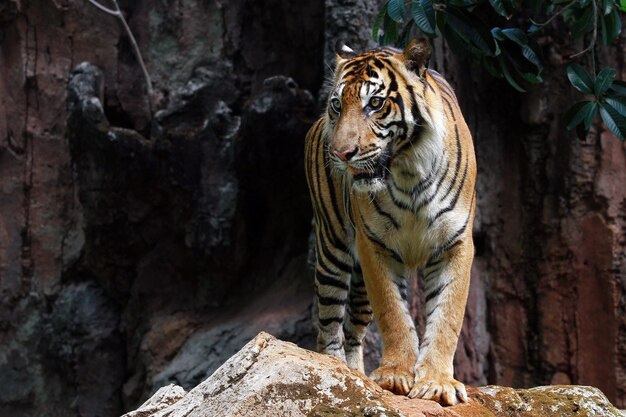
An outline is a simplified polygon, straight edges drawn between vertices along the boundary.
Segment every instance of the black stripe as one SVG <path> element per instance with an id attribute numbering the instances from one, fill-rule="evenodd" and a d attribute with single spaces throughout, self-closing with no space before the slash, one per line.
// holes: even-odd
<path id="1" fill-rule="evenodd" d="M 408 295 L 408 287 L 407 289 L 406 283 L 397 283 L 397 286 L 400 293 L 400 295 L 403 301 L 407 301 Z"/>
<path id="2" fill-rule="evenodd" d="M 397 82 L 395 73 L 391 70 L 389 70 L 388 73 L 388 75 L 390 79 L 389 92 L 396 92 L 398 89 L 398 84 Z"/>
<path id="3" fill-rule="evenodd" d="M 441 267 L 431 271 L 427 274 L 424 277 L 424 281 L 426 284 L 434 277 L 435 277 L 437 273 L 441 271 L 442 268 Z"/>
<path id="4" fill-rule="evenodd" d="M 348 284 L 344 282 L 339 279 L 325 274 L 317 270 L 315 275 L 317 282 L 321 285 L 330 286 L 343 289 L 348 291 L 349 287 Z"/>
<path id="5" fill-rule="evenodd" d="M 353 316 L 350 317 L 350 322 L 355 325 L 359 325 L 365 327 L 367 327 L 368 326 L 370 322 L 359 319 Z"/>
<path id="6" fill-rule="evenodd" d="M 411 195 L 415 196 L 415 195 L 423 192 L 431 186 L 437 177 L 436 173 L 437 174 L 441 171 L 441 167 L 443 164 L 443 156 L 440 160 L 438 156 L 433 166 L 427 177 L 416 184 L 411 191 Z M 435 187 L 435 194 L 437 191 L 438 187 Z M 442 181 L 440 178 L 439 185 Z M 431 199 L 428 201 L 432 201 L 432 197 Z"/>
<path id="7" fill-rule="evenodd" d="M 419 114 L 419 109 L 416 98 L 415 94 L 412 88 L 410 88 L 410 91 L 412 95 L 413 101 L 412 99 L 412 104 L 411 111 L 414 121 L 416 124 L 420 122 L 422 118 L 420 112 Z"/>
<path id="8" fill-rule="evenodd" d="M 371 241 L 389 254 L 391 257 L 393 259 L 400 263 L 403 263 L 403 261 L 399 254 L 392 249 L 387 247 L 384 242 L 381 241 L 373 232 L 366 223 L 364 218 L 362 216 L 361 219 L 365 228 L 366 234 L 370 241 Z"/>
<path id="9" fill-rule="evenodd" d="M 334 213 L 338 223 L 342 224 L 343 217 L 341 216 L 336 197 L 335 192 L 336 192 L 336 188 L 334 184 L 334 179 L 330 170 L 330 165 L 325 163 L 324 166 L 325 172 L 326 174 L 329 191 L 328 193 L 330 198 Z"/>
<path id="10" fill-rule="evenodd" d="M 442 262 L 442 260 L 440 259 L 436 260 L 432 260 L 427 263 L 424 268 L 425 269 L 427 269 L 433 267 Z"/>
<path id="11" fill-rule="evenodd" d="M 448 196 L 456 182 L 460 168 L 461 164 L 462 154 L 462 150 L 457 126 L 455 124 L 456 146 L 456 160 L 455 169 L 452 180 L 451 180 L 449 185 L 444 196 L 439 199 L 442 201 Z"/>
<path id="12" fill-rule="evenodd" d="M 377 58 L 373 58 L 372 61 L 375 66 L 379 69 L 384 69 L 385 67 L 385 66 L 381 60 Z"/>
<path id="13" fill-rule="evenodd" d="M 351 266 L 344 262 L 338 259 L 333 253 L 329 251 L 328 247 L 323 242 L 319 242 L 318 246 L 320 246 L 322 250 L 321 253 L 334 267 L 341 271 L 349 274 L 352 270 Z"/>
<path id="14" fill-rule="evenodd" d="M 434 298 L 440 295 L 443 291 L 448 285 L 450 283 L 445 283 L 441 285 L 436 289 L 436 290 L 426 294 L 425 298 L 425 302 L 427 303 Z"/>
<path id="15" fill-rule="evenodd" d="M 450 166 L 450 162 L 448 159 L 446 163 L 446 168 L 444 172 L 440 177 L 440 178 L 435 187 L 436 190 L 438 190 L 445 179 L 446 178 L 449 171 Z"/>
<path id="16" fill-rule="evenodd" d="M 450 103 L 446 98 L 442 96 L 442 100 L 447 104 L 450 114 L 453 120 L 456 122 L 456 118 L 453 111 Z"/>
<path id="17" fill-rule="evenodd" d="M 322 200 L 321 174 L 319 170 L 320 163 L 319 158 L 322 157 L 322 166 L 327 166 L 327 161 L 325 158 L 325 152 L 324 152 L 321 138 L 318 137 L 317 148 L 315 152 L 316 156 L 316 162 L 314 166 L 316 170 L 312 176 L 316 178 L 317 188 L 316 192 L 314 194 L 315 199 L 317 200 L 316 207 L 321 210 L 322 218 L 326 223 L 330 223 L 330 217 L 328 211 L 326 210 L 326 206 Z M 327 178 L 328 181 L 328 175 Z"/>
<path id="18" fill-rule="evenodd" d="M 446 252 L 461 242 L 461 240 L 457 240 L 462 233 L 466 230 L 472 211 L 472 206 L 474 202 L 475 194 L 474 193 L 468 214 L 466 219 L 463 225 L 455 232 L 453 236 L 449 238 L 447 242 L 437 248 L 434 249 L 431 256 L 427 262 L 430 262 L 434 260 L 439 258 L 442 254 Z"/>
<path id="19" fill-rule="evenodd" d="M 442 75 L 437 72 L 433 70 L 429 70 L 429 74 L 433 77 L 437 84 L 440 89 L 444 91 L 456 101 L 456 96 L 450 85 L 447 81 Z"/>
<path id="20" fill-rule="evenodd" d="M 396 207 L 405 210 L 413 212 L 411 205 L 408 205 L 399 200 L 398 200 L 393 191 L 393 187 L 391 186 L 391 182 L 387 182 L 387 189 L 392 202 Z"/>
<path id="21" fill-rule="evenodd" d="M 348 254 L 349 252 L 347 245 L 339 237 L 335 232 L 335 229 L 333 228 L 331 223 L 322 221 L 323 228 L 319 230 L 326 233 L 321 235 L 324 239 L 336 249 L 345 254 Z"/>
<path id="22" fill-rule="evenodd" d="M 460 184 L 453 198 L 449 204 L 446 208 L 440 210 L 433 218 L 429 220 L 429 227 L 441 216 L 445 213 L 453 210 L 457 202 L 465 182 L 467 175 L 468 168 L 469 162 L 466 157 L 466 163 L 463 175 L 461 179 Z"/>
<path id="23" fill-rule="evenodd" d="M 342 346 L 340 340 L 332 340 L 332 341 L 326 344 L 323 348 L 325 350 L 334 345 L 336 345 L 338 347 Z"/>
<path id="24" fill-rule="evenodd" d="M 329 325 L 333 323 L 342 323 L 343 321 L 344 320 L 340 317 L 332 317 L 328 318 L 319 318 L 319 324 L 324 327 Z"/>
<path id="25" fill-rule="evenodd" d="M 428 78 L 429 77 L 425 77 L 423 78 L 428 88 L 434 93 L 436 93 L 436 91 L 429 81 Z"/>
<path id="26" fill-rule="evenodd" d="M 348 302 L 346 301 L 348 300 L 339 298 L 332 297 L 328 297 L 322 296 L 318 294 L 317 296 L 318 298 L 318 303 L 325 306 L 334 305 L 344 305 Z"/>
<path id="27" fill-rule="evenodd" d="M 373 198 L 372 202 L 378 214 L 387 219 L 392 224 L 395 229 L 399 229 L 400 225 L 393 217 L 393 216 L 382 209 L 379 202 L 377 198 Z"/>
<path id="28" fill-rule="evenodd" d="M 370 304 L 369 300 L 366 299 L 358 301 L 350 300 L 350 305 L 354 307 L 361 307 L 370 305 Z"/>
<path id="29" fill-rule="evenodd" d="M 414 209 L 416 213 L 422 208 L 428 204 L 433 201 L 433 200 L 437 194 L 438 190 L 436 189 L 435 189 L 430 196 L 428 196 L 420 201 Z"/>

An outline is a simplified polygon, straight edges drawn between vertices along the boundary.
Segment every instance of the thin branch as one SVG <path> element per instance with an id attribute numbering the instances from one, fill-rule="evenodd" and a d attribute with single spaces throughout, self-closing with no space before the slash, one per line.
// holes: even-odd
<path id="1" fill-rule="evenodd" d="M 577 3 L 578 3 L 578 0 L 573 0 L 565 6 L 563 7 L 548 19 L 546 22 L 542 23 L 536 22 L 532 19 L 530 19 L 531 23 L 532 23 L 540 28 L 542 28 L 550 23 L 557 17 L 563 13 L 563 12 Z"/>
<path id="2" fill-rule="evenodd" d="M 593 9 L 593 20 L 594 24 L 593 29 L 592 38 L 590 43 L 586 48 L 579 52 L 570 56 L 569 59 L 574 58 L 579 56 L 587 52 L 595 46 L 597 35 L 597 5 L 595 0 L 592 1 Z"/>
<path id="3" fill-rule="evenodd" d="M 118 10 L 114 10 L 106 7 L 102 5 L 95 0 L 88 0 L 91 4 L 103 11 L 109 14 L 115 16 L 120 16 L 119 7 Z"/>
<path id="4" fill-rule="evenodd" d="M 154 92 L 152 86 L 151 78 L 148 72 L 141 53 L 137 42 L 118 4 L 117 0 L 111 0 L 111 1 L 115 7 L 115 10 L 104 6 L 95 0 L 87 0 L 93 5 L 104 12 L 119 18 L 133 47 L 133 49 L 145 79 L 148 97 L 149 110 L 152 112 L 153 105 L 152 101 Z"/>

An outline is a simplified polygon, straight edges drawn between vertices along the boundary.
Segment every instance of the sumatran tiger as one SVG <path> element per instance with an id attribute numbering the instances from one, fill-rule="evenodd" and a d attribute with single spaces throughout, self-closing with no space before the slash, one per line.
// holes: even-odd
<path id="1" fill-rule="evenodd" d="M 307 133 L 305 155 L 306 175 L 314 208 L 316 239 L 315 286 L 319 310 L 318 350 L 345 360 L 351 368 L 363 371 L 363 340 L 372 317 L 377 321 L 383 340 L 383 355 L 380 367 L 370 375 L 381 387 L 399 394 L 434 400 L 446 405 L 468 401 L 465 386 L 453 378 L 453 359 L 464 315 L 474 251 L 472 229 L 475 207 L 475 183 L 476 167 L 472 138 L 452 89 L 439 73 L 426 68 L 431 52 L 428 42 L 413 40 L 404 51 L 388 48 L 380 48 L 358 54 L 341 43 L 336 49 L 336 66 L 326 111 Z M 423 270 L 426 323 L 424 338 L 420 344 L 407 304 L 407 281 L 419 270 Z"/>

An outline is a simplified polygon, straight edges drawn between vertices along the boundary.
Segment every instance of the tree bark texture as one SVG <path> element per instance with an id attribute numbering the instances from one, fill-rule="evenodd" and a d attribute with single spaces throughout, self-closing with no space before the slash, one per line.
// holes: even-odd
<path id="1" fill-rule="evenodd" d="M 302 166 L 305 132 L 320 112 L 321 87 L 333 64 L 332 46 L 339 37 L 356 49 L 367 47 L 378 4 L 364 0 L 267 1 L 120 1 L 155 84 L 154 113 L 150 112 L 142 73 L 129 40 L 117 19 L 80 0 L 0 0 L 0 387 L 0 415 L 114 416 L 136 407 L 159 387 L 173 382 L 188 389 L 204 379 L 262 329 L 312 349 L 316 333 L 311 323 L 312 281 L 307 264 L 312 216 Z M 519 387 L 553 383 L 572 383 L 598 386 L 616 406 L 626 407 L 626 147 L 598 125 L 583 142 L 566 130 L 559 116 L 577 98 L 563 72 L 574 46 L 563 47 L 564 31 L 542 38 L 548 64 L 544 83 L 521 95 L 454 56 L 437 40 L 431 65 L 451 80 L 474 136 L 479 170 L 477 187 L 476 250 L 468 308 L 455 361 L 458 378 L 470 384 L 494 383 Z M 600 54 L 600 62 L 615 65 L 624 80 L 624 36 Z M 422 322 L 419 283 L 414 283 L 413 312 Z M 375 336 L 367 344 L 376 352 Z"/>

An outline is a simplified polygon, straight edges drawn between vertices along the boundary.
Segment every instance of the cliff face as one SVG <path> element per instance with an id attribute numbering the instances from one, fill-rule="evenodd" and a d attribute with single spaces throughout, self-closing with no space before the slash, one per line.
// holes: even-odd
<path id="1" fill-rule="evenodd" d="M 155 84 L 154 110 L 151 114 L 141 72 L 131 46 L 118 21 L 82 0 L 0 2 L 0 386 L 0 415 L 113 416 L 137 406 L 158 387 L 173 382 L 188 389 L 201 382 L 261 329 L 309 348 L 315 344 L 311 323 L 312 281 L 307 268 L 311 215 L 302 167 L 304 133 L 319 113 L 318 95 L 332 55 L 330 47 L 339 36 L 356 49 L 364 48 L 378 6 L 364 0 L 292 2 L 282 1 L 175 2 L 129 1 L 121 3 Z M 453 83 L 475 138 L 479 169 L 475 259 L 468 311 L 455 361 L 458 377 L 466 383 L 523 386 L 553 383 L 597 385 L 618 407 L 626 405 L 626 281 L 626 149 L 608 133 L 597 131 L 581 142 L 565 131 L 558 115 L 573 98 L 563 76 L 565 50 L 545 39 L 551 60 L 546 83 L 523 97 L 458 61 L 439 43 L 432 64 Z M 622 42 L 601 57 L 624 73 L 623 57 L 617 51 Z M 417 322 L 421 322 L 420 287 L 415 282 L 412 303 Z M 377 339 L 374 332 L 368 339 L 370 369 L 376 360 Z"/>

